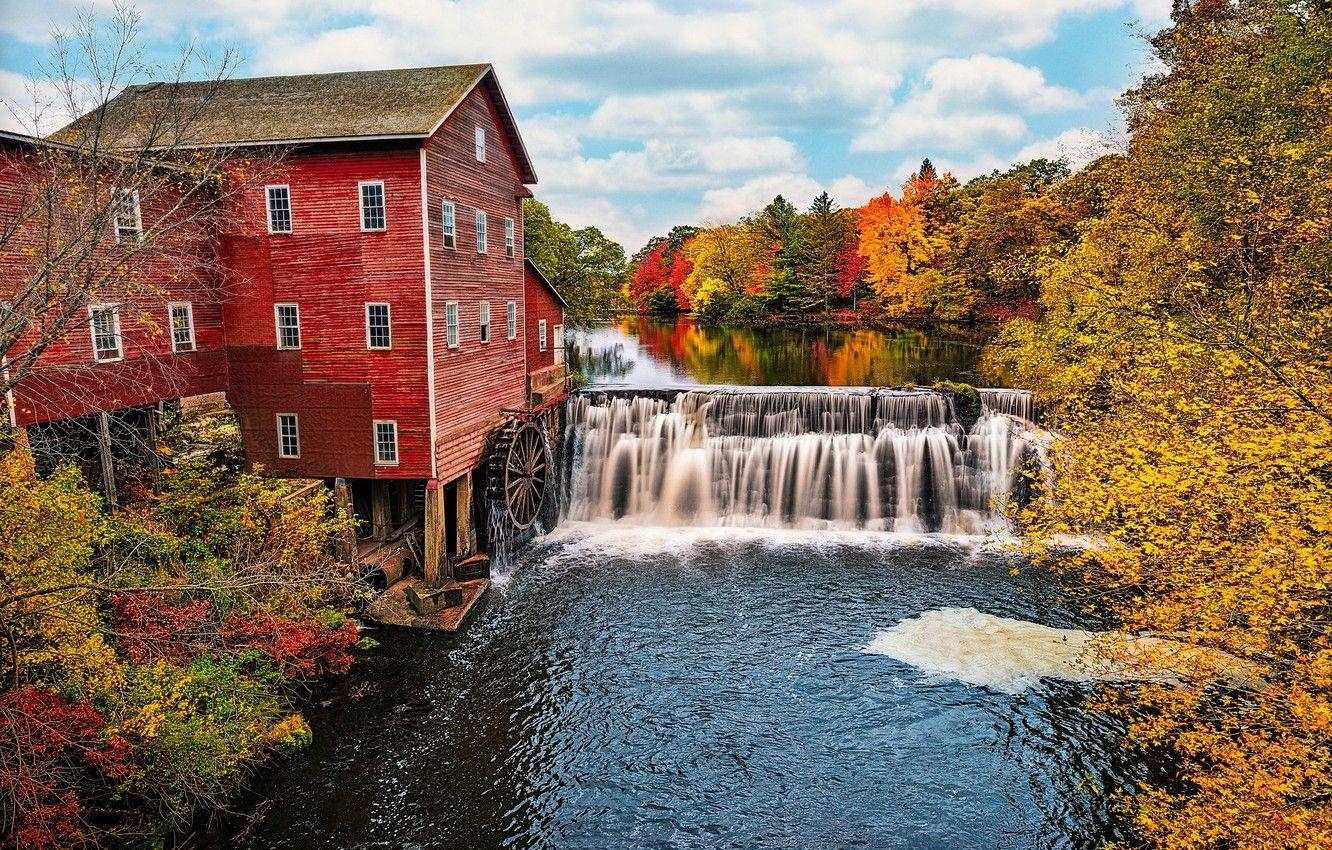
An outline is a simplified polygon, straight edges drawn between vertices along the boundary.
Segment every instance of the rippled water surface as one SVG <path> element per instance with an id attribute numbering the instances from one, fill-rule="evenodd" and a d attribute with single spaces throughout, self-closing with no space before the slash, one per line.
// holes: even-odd
<path id="1" fill-rule="evenodd" d="M 1013 695 L 936 677 L 864 648 L 883 630 L 926 609 L 961 606 L 1060 626 L 1077 623 L 1048 586 L 1011 576 L 1009 559 L 963 546 L 880 536 L 618 531 L 566 532 L 525 552 L 509 584 L 486 603 L 467 635 L 447 638 L 381 631 L 382 648 L 359 681 L 342 684 L 342 703 L 316 716 L 313 749 L 268 777 L 261 791 L 273 798 L 265 816 L 239 845 L 247 848 L 546 847 L 805 847 L 972 848 L 1095 847 L 1111 834 L 1106 795 L 1126 771 L 1114 748 L 1114 733 L 1076 711 L 1077 686 L 1054 683 Z"/>

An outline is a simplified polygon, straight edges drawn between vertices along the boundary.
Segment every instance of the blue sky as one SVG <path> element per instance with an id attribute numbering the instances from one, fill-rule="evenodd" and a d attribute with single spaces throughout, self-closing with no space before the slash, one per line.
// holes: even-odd
<path id="1" fill-rule="evenodd" d="M 191 42 L 213 57 L 234 50 L 237 76 L 478 62 L 494 63 L 541 178 L 535 192 L 566 222 L 600 227 L 632 252 L 650 236 L 677 224 L 728 221 L 759 208 L 779 192 L 802 207 L 822 188 L 847 207 L 899 185 L 925 155 L 962 179 L 1035 156 L 1066 157 L 1075 165 L 1125 142 L 1115 98 L 1145 72 L 1150 57 L 1140 36 L 1165 24 L 1170 0 L 762 0 L 583 2 L 572 0 L 140 0 L 144 78 L 161 77 Z M 110 2 L 0 0 L 0 122 L 12 129 L 38 105 L 55 100 L 44 77 L 52 56 L 53 32 L 72 27 L 81 14 L 110 15 Z M 58 110 L 47 109 L 44 121 L 59 124 Z"/>

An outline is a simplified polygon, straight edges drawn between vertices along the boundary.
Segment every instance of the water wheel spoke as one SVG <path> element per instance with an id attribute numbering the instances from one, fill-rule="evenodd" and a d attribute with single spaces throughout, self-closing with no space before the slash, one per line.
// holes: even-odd
<path id="1" fill-rule="evenodd" d="M 494 456 L 493 466 L 496 484 L 502 489 L 512 523 L 519 528 L 528 528 L 541 513 L 550 465 L 545 439 L 538 425 L 531 421 L 520 425 L 514 425 L 501 439 Z"/>

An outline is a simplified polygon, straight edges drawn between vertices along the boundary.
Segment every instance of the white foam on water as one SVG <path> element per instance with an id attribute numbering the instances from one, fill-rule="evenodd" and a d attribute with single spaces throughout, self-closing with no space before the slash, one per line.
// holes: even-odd
<path id="1" fill-rule="evenodd" d="M 1257 679 L 1254 668 L 1233 655 L 1173 639 L 1154 636 L 1055 628 L 1032 622 L 990 615 L 969 607 L 931 610 L 878 633 L 862 651 L 887 656 L 934 675 L 1013 694 L 1035 687 L 1045 678 L 1076 682 L 1150 682 L 1175 686 L 1187 678 L 1226 679 L 1235 684 L 1253 685 Z"/>
<path id="2" fill-rule="evenodd" d="M 665 555 L 690 556 L 701 543 L 729 547 L 751 547 L 826 549 L 846 546 L 867 549 L 890 549 L 915 546 L 946 546 L 973 552 L 1006 546 L 1008 537 L 999 535 L 975 535 L 921 534 L 828 528 L 769 528 L 749 526 L 652 526 L 630 521 L 565 521 L 539 541 L 558 544 L 563 555 L 607 555 L 642 559 Z"/>
<path id="3" fill-rule="evenodd" d="M 973 608 L 946 608 L 925 612 L 879 633 L 863 650 L 868 653 L 888 656 L 929 673 L 1008 693 L 1018 693 L 1036 685 L 1045 677 L 1076 681 L 1091 681 L 1094 677 L 1086 665 L 1080 663 L 1094 634 L 1086 630 L 1053 628 L 1035 623 L 985 614 Z"/>

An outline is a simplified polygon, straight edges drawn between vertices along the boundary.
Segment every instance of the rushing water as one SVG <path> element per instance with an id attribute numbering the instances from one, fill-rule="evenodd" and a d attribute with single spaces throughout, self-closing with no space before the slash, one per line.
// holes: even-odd
<path id="1" fill-rule="evenodd" d="M 642 391 L 590 391 L 574 396 L 569 405 L 564 454 L 569 476 L 567 519 L 616 521 L 653 525 L 710 525 L 856 529 L 977 535 L 1002 529 L 999 509 L 1009 498 L 1019 465 L 1032 451 L 1029 395 L 1020 391 L 987 390 L 981 416 L 967 428 L 957 415 L 951 396 L 928 390 L 726 388 L 646 394 Z"/>
<path id="2" fill-rule="evenodd" d="M 1030 401 L 1019 392 L 986 393 L 984 413 L 972 423 L 935 392 L 659 387 L 717 380 L 633 343 L 633 328 L 608 328 L 583 338 L 582 363 L 633 362 L 572 403 L 567 422 L 565 518 L 558 529 L 517 554 L 511 571 L 459 637 L 378 631 L 381 648 L 313 719 L 315 745 L 262 781 L 257 822 L 231 821 L 213 836 L 220 845 L 248 848 L 645 847 L 1093 848 L 1119 837 L 1110 798 L 1141 772 L 1116 747 L 1120 731 L 1077 707 L 1086 690 L 1067 642 L 1091 626 L 1054 586 L 983 536 L 1033 448 Z M 806 331 L 766 337 L 789 360 Z M 909 383 L 966 375 L 918 365 Z M 625 378 L 658 389 L 636 393 L 623 386 Z M 788 384 L 786 372 L 748 383 Z"/>

